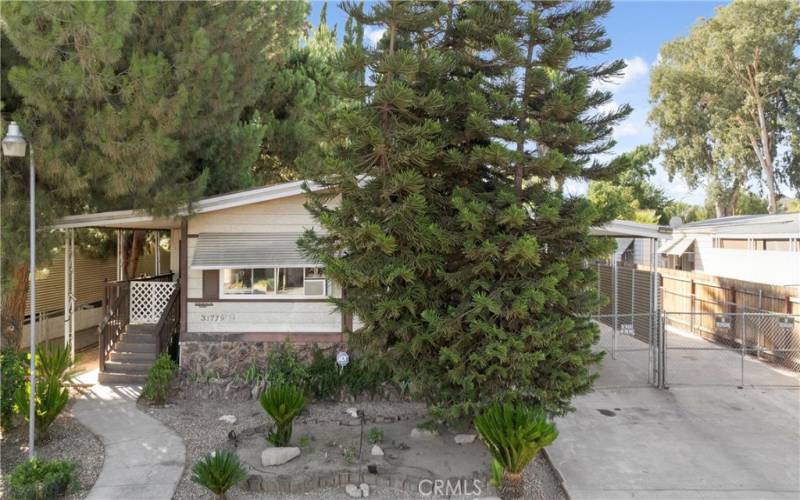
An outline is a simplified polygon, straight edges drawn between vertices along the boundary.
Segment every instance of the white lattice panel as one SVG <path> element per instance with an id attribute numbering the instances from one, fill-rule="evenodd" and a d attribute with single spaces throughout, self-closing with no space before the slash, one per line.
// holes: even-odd
<path id="1" fill-rule="evenodd" d="M 154 324 L 158 322 L 176 286 L 176 282 L 142 281 L 132 281 L 130 289 L 130 324 Z"/>

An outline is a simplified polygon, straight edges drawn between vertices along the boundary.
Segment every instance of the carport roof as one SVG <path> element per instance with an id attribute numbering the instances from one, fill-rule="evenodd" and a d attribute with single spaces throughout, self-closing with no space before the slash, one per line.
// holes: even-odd
<path id="1" fill-rule="evenodd" d="M 648 238 L 661 239 L 669 237 L 670 228 L 651 224 L 638 223 L 630 221 L 614 220 L 602 226 L 594 227 L 590 230 L 590 234 L 594 236 L 601 236 L 623 238 Z"/>

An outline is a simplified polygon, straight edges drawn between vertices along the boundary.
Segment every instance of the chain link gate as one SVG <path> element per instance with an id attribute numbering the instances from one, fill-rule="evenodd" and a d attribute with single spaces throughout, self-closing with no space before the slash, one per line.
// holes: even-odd
<path id="1" fill-rule="evenodd" d="M 664 291 L 652 285 L 654 274 L 634 267 L 609 264 L 597 264 L 598 288 L 610 300 L 591 317 L 600 325 L 600 337 L 596 350 L 605 352 L 604 367 L 595 385 L 599 388 L 653 386 L 664 388 L 673 385 L 707 385 L 800 387 L 800 316 L 751 309 L 743 311 L 728 312 L 732 307 L 725 302 L 715 303 L 693 297 L 686 301 L 686 311 L 666 311 L 662 309 Z M 669 305 L 673 307 L 682 305 L 671 293 Z"/>

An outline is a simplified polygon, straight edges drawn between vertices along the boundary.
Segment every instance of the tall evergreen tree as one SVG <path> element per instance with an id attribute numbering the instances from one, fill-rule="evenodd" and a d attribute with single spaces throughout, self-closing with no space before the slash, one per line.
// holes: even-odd
<path id="1" fill-rule="evenodd" d="M 387 29 L 379 47 L 346 46 L 337 64 L 344 71 L 364 71 L 372 77 L 364 84 L 340 78 L 333 87 L 337 94 L 364 104 L 327 120 L 324 129 L 330 152 L 307 175 L 332 189 L 314 197 L 309 206 L 327 233 L 308 233 L 301 243 L 324 263 L 329 275 L 344 286 L 345 297 L 336 301 L 339 307 L 358 316 L 363 325 L 351 335 L 352 344 L 368 356 L 388 361 L 400 378 L 409 378 L 435 414 L 454 419 L 472 414 L 479 405 L 499 399 L 533 402 L 556 414 L 568 410 L 571 397 L 591 387 L 590 365 L 600 358 L 590 350 L 598 332 L 586 316 L 598 304 L 592 272 L 584 267 L 585 261 L 605 254 L 608 244 L 588 237 L 589 226 L 602 219 L 586 199 L 565 197 L 556 186 L 564 179 L 600 174 L 613 166 L 591 163 L 590 155 L 609 149 L 611 125 L 628 112 L 626 107 L 609 116 L 589 113 L 609 97 L 589 90 L 592 82 L 621 70 L 619 63 L 588 68 L 569 64 L 579 54 L 603 51 L 609 45 L 597 20 L 611 8 L 607 2 L 573 4 L 486 2 L 416 4 L 391 1 L 374 5 L 364 14 L 353 3 L 344 6 L 361 23 Z M 522 58 L 518 43 L 527 34 L 535 41 L 533 55 Z"/>
<path id="2" fill-rule="evenodd" d="M 3 37 L 12 43 L 3 45 L 3 119 L 18 121 L 36 150 L 38 220 L 43 227 L 63 214 L 131 207 L 165 213 L 204 194 L 213 194 L 252 185 L 251 167 L 258 154 L 265 129 L 256 116 L 246 114 L 260 95 L 274 59 L 298 36 L 308 5 L 300 2 L 37 2 L 20 2 L 4 5 Z M 27 171 L 25 162 L 4 160 L 2 221 L 4 278 L 19 277 L 3 283 L 3 294 L 13 302 L 26 295 L 27 223 L 20 208 L 27 200 Z M 40 255 L 44 261 L 54 243 L 42 236 Z M 21 323 L 21 317 L 8 318 L 4 307 L 4 332 L 10 321 Z M 8 53 L 18 54 L 11 66 L 5 66 Z M 142 248 L 133 241 L 129 249 Z M 136 262 L 132 251 L 128 261 Z"/>

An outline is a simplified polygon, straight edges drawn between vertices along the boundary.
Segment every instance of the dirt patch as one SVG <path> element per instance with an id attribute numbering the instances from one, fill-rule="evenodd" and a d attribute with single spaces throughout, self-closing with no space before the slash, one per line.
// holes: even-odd
<path id="1" fill-rule="evenodd" d="M 424 405 L 415 403 L 366 402 L 358 403 L 323 403 L 310 405 L 296 421 L 291 445 L 301 447 L 301 456 L 282 466 L 264 468 L 260 463 L 260 452 L 268 446 L 263 436 L 263 430 L 269 419 L 256 401 L 177 400 L 162 408 L 141 406 L 142 410 L 176 431 L 184 440 L 187 451 L 186 469 L 175 494 L 175 499 L 211 498 L 205 489 L 191 482 L 191 469 L 194 463 L 215 449 L 235 449 L 247 466 L 250 480 L 236 487 L 228 496 L 232 499 L 278 498 L 285 499 L 318 498 L 347 499 L 343 486 L 348 482 L 357 482 L 363 473 L 365 482 L 372 484 L 370 498 L 431 498 L 431 494 L 419 495 L 419 479 L 475 478 L 484 481 L 488 475 L 490 459 L 484 445 L 479 441 L 463 445 L 455 445 L 453 432 L 442 428 L 439 435 L 424 439 L 410 438 L 410 430 L 428 419 Z M 526 481 L 529 486 L 529 499 L 566 499 L 557 474 L 545 458 L 540 456 L 526 469 Z M 368 421 L 364 429 L 361 468 L 358 459 L 360 430 L 359 422 L 345 411 L 352 406 L 364 410 Z M 262 488 L 255 475 L 270 483 L 270 478 L 296 485 L 299 491 L 288 494 Z M 383 457 L 373 457 L 368 439 L 369 429 L 380 428 L 384 435 L 382 444 Z M 237 420 L 234 425 L 219 421 L 221 415 L 234 415 Z M 416 482 L 405 484 L 392 482 L 391 477 L 411 478 Z M 482 483 L 482 496 L 495 495 L 494 489 Z M 302 477 L 317 484 L 316 490 L 303 483 Z M 370 474 L 368 465 L 374 465 L 377 474 Z"/>
<path id="2" fill-rule="evenodd" d="M 65 498 L 72 500 L 85 498 L 99 475 L 104 461 L 104 449 L 102 443 L 71 415 L 71 406 L 68 406 L 50 427 L 50 437 L 48 441 L 37 445 L 36 450 L 38 458 L 48 460 L 52 459 L 69 460 L 76 463 L 77 483 Z M 7 495 L 5 481 L 6 475 L 11 473 L 15 467 L 28 458 L 28 426 L 23 423 L 3 435 L 0 444 L 2 448 L 2 457 L 0 461 L 2 472 L 2 479 L 0 479 L 0 494 L 4 499 Z"/>

